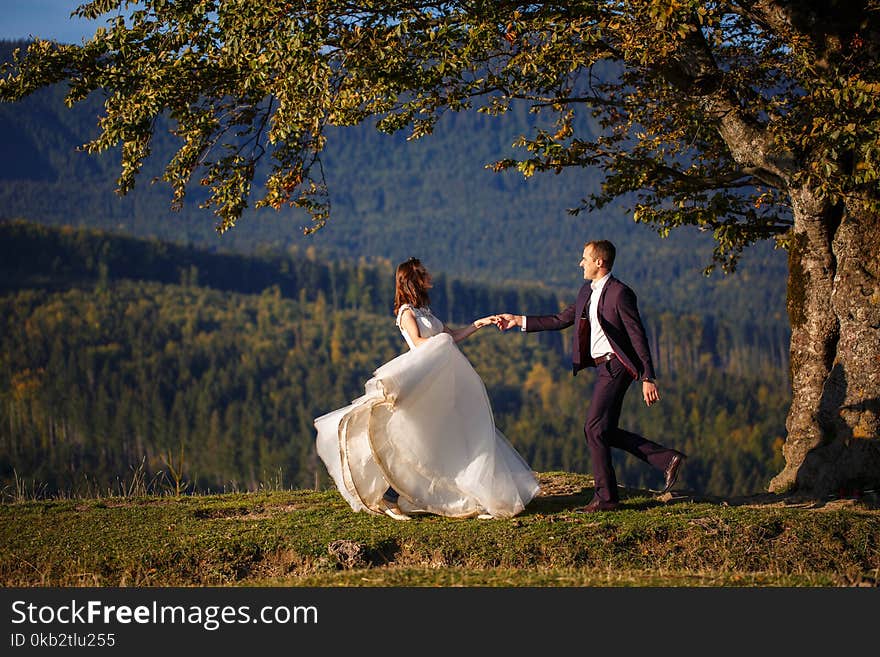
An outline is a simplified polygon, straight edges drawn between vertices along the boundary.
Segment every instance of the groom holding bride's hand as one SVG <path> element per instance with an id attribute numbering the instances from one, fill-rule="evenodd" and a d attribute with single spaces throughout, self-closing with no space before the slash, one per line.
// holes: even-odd
<path id="1" fill-rule="evenodd" d="M 558 314 L 535 316 L 499 314 L 496 324 L 502 331 L 516 326 L 527 332 L 562 329 L 575 325 L 572 352 L 573 375 L 587 367 L 597 367 L 598 374 L 585 425 L 585 433 L 591 456 L 595 486 L 595 493 L 591 503 L 576 511 L 584 513 L 616 509 L 619 505 L 617 483 L 611 460 L 610 447 L 616 447 L 625 450 L 664 472 L 664 492 L 670 491 L 686 455 L 617 427 L 625 394 L 633 380 L 641 381 L 643 399 L 649 407 L 660 399 L 645 331 L 638 311 L 636 296 L 630 288 L 611 275 L 616 250 L 612 243 L 606 240 L 588 242 L 584 247 L 580 265 L 583 269 L 585 282 L 574 303 Z"/>

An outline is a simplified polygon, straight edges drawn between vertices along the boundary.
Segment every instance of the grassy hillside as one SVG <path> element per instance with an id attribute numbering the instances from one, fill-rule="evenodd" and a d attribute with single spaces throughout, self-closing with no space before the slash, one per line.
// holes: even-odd
<path id="1" fill-rule="evenodd" d="M 572 510 L 588 501 L 593 491 L 588 477 L 558 472 L 540 474 L 542 492 L 519 517 L 505 520 L 465 520 L 426 516 L 400 523 L 385 517 L 352 512 L 335 490 L 295 490 L 198 496 L 146 495 L 136 484 L 122 496 L 44 501 L 13 500 L 0 505 L 0 586 L 459 586 L 872 586 L 880 582 L 880 512 L 877 498 L 824 502 L 767 496 L 725 500 L 706 500 L 679 493 L 656 497 L 642 490 L 623 490 L 623 510 L 589 515 L 576 514 Z"/>

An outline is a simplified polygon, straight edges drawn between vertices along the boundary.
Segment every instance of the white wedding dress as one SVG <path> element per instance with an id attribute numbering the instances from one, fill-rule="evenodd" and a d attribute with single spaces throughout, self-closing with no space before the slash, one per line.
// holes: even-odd
<path id="1" fill-rule="evenodd" d="M 530 467 L 496 427 L 484 383 L 429 308 L 402 307 L 396 324 L 405 308 L 413 310 L 421 336 L 429 339 L 416 348 L 405 331 L 400 329 L 411 350 L 380 366 L 365 386 L 365 394 L 347 406 L 324 415 L 314 421 L 317 431 L 317 451 L 338 489 L 354 510 L 378 512 L 378 504 L 389 485 L 401 495 L 397 503 L 404 512 L 437 514 L 452 517 L 469 517 L 487 514 L 497 517 L 511 517 L 522 511 L 539 490 L 538 483 Z"/>

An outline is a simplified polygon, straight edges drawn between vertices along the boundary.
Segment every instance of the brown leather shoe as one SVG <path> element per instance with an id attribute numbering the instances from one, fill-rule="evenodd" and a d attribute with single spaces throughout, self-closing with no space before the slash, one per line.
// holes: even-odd
<path id="1" fill-rule="evenodd" d="M 675 453 L 665 471 L 665 484 L 661 493 L 665 493 L 669 491 L 676 482 L 680 468 L 686 458 L 685 454 Z"/>
<path id="2" fill-rule="evenodd" d="M 590 503 L 583 507 L 575 509 L 575 513 L 590 513 L 602 511 L 610 511 L 618 509 L 620 505 L 616 502 L 603 501 L 596 498 L 591 501 Z"/>

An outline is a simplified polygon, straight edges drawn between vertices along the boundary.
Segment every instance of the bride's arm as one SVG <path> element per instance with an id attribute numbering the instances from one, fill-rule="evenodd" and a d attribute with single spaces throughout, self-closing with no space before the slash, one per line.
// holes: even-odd
<path id="1" fill-rule="evenodd" d="M 400 324 L 401 328 L 406 331 L 412 342 L 417 348 L 428 339 L 420 336 L 418 325 L 416 321 L 415 316 L 412 310 L 408 308 L 401 313 Z"/>
<path id="2" fill-rule="evenodd" d="M 449 333 L 455 342 L 459 342 L 470 336 L 481 328 L 488 325 L 497 323 L 497 316 L 493 315 L 478 319 L 466 326 L 456 329 L 451 329 L 444 325 L 444 332 Z"/>

